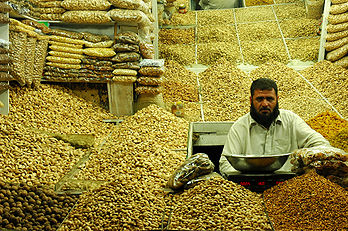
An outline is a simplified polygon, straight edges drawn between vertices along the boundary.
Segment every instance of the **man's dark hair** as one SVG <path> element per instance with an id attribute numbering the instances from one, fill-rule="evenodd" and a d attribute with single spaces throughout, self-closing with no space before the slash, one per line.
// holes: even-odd
<path id="1" fill-rule="evenodd" d="M 278 94 L 278 90 L 276 82 L 270 79 L 266 78 L 260 78 L 258 79 L 253 81 L 250 90 L 251 96 L 253 96 L 254 92 L 256 89 L 263 90 L 270 90 L 274 89 L 277 96 Z"/>

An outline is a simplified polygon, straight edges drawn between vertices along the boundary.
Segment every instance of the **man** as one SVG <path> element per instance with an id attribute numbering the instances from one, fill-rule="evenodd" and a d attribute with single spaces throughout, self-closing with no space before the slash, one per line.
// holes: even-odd
<path id="1" fill-rule="evenodd" d="M 277 84 L 272 80 L 265 78 L 261 78 L 253 81 L 250 89 L 251 95 L 250 99 L 251 107 L 249 113 L 239 118 L 233 125 L 228 133 L 224 148 L 219 163 L 219 168 L 222 175 L 227 175 L 235 170 L 228 161 L 225 156 L 232 154 L 267 155 L 289 153 L 299 148 L 304 148 L 322 145 L 330 146 L 329 142 L 319 133 L 311 128 L 297 115 L 289 110 L 279 109 L 278 100 L 279 100 Z M 288 160 L 282 169 L 289 170 L 291 166 Z"/>

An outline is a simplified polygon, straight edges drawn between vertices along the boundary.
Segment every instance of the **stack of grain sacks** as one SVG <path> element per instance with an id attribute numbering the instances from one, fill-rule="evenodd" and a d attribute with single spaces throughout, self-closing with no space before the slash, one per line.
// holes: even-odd
<path id="1" fill-rule="evenodd" d="M 326 59 L 334 63 L 343 67 L 348 68 L 348 0 L 331 0 L 332 4 L 330 10 L 328 18 L 327 33 L 325 48 L 327 52 Z"/>

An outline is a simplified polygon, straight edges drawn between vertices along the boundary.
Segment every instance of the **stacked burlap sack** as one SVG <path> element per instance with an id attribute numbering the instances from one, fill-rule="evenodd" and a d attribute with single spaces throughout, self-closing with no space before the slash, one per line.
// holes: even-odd
<path id="1" fill-rule="evenodd" d="M 34 27 L 23 23 L 14 19 L 11 19 L 10 24 L 10 58 L 13 60 L 10 64 L 10 72 L 16 81 L 21 85 L 36 86 L 40 83 L 44 66 L 48 43 L 48 37 L 43 35 L 36 32 Z"/>
<path id="2" fill-rule="evenodd" d="M 291 163 L 293 164 L 292 171 L 298 174 L 302 174 L 311 171 L 316 171 L 320 175 L 321 175 L 345 188 L 348 188 L 348 154 L 344 151 L 338 148 L 322 146 L 316 147 L 299 149 L 295 151 L 291 154 Z"/>
<path id="3" fill-rule="evenodd" d="M 0 39 L 0 82 L 3 81 L 8 81 L 13 79 L 11 75 L 9 74 L 10 70 L 10 66 L 11 60 L 9 53 L 10 53 L 9 46 L 10 42 L 4 39 Z M 2 25 L 7 24 L 11 21 L 10 20 L 8 16 L 8 12 L 12 9 L 5 2 L 1 1 L 0 2 L 0 26 L 4 26 Z"/>
<path id="4" fill-rule="evenodd" d="M 328 18 L 327 33 L 326 39 L 325 48 L 327 52 L 326 59 L 339 65 L 343 67 L 348 68 L 348 0 L 332 0 L 332 5 L 330 6 L 330 10 Z"/>
<path id="5" fill-rule="evenodd" d="M 151 104 L 156 104 L 159 106 L 164 107 L 163 97 L 162 93 L 163 89 L 162 85 L 163 81 L 164 67 L 164 60 L 162 59 L 159 60 L 155 59 L 143 59 L 140 63 L 139 76 L 135 90 L 138 96 L 137 99 L 137 111 Z"/>

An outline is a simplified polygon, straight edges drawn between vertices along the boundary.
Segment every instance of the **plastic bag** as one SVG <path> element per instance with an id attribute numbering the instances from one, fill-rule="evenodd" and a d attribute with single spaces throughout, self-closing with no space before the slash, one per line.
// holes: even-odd
<path id="1" fill-rule="evenodd" d="M 117 53 L 111 60 L 115 62 L 131 62 L 138 61 L 140 58 L 140 54 L 139 54 L 135 52 L 129 52 L 125 53 Z"/>
<path id="2" fill-rule="evenodd" d="M 94 59 L 87 58 L 83 58 L 82 61 L 83 64 L 86 64 L 98 66 L 112 66 L 113 63 L 110 61 L 106 61 Z"/>
<path id="3" fill-rule="evenodd" d="M 26 19 L 22 21 L 22 23 L 27 25 L 31 26 L 40 30 L 44 33 L 48 33 L 52 30 L 50 28 L 46 26 L 42 23 L 37 22 L 32 20 Z"/>
<path id="4" fill-rule="evenodd" d="M 63 8 L 60 7 L 56 8 L 34 8 L 33 11 L 40 14 L 61 14 L 65 12 L 66 10 Z"/>
<path id="5" fill-rule="evenodd" d="M 2 24 L 6 24 L 10 23 L 10 18 L 6 15 L 8 14 L 0 13 L 0 23 Z"/>
<path id="6" fill-rule="evenodd" d="M 348 187 L 348 154 L 342 150 L 334 147 L 318 146 L 319 147 L 306 148 L 297 150 L 292 153 L 290 161 L 293 165 L 291 170 L 297 174 L 301 174 L 313 171 L 342 186 L 343 187 Z"/>
<path id="7" fill-rule="evenodd" d="M 47 56 L 46 59 L 51 62 L 59 63 L 72 64 L 80 64 L 81 62 L 81 60 L 79 59 L 69 58 L 54 56 Z"/>
<path id="8" fill-rule="evenodd" d="M 65 30 L 59 29 L 51 29 L 49 33 L 47 34 L 54 35 L 62 37 L 65 37 L 73 39 L 82 40 L 83 38 L 83 34 L 77 32 Z M 80 42 L 77 44 L 81 44 L 81 42 Z M 72 41 L 71 43 L 73 43 Z"/>
<path id="9" fill-rule="evenodd" d="M 336 5 L 331 5 L 330 9 L 329 13 L 330 11 L 330 14 L 341 14 L 347 12 L 348 12 L 348 2 L 345 3 Z"/>
<path id="10" fill-rule="evenodd" d="M 111 48 L 85 48 L 84 50 L 83 48 L 83 53 L 89 56 L 108 57 L 111 57 L 116 55 L 115 51 Z"/>
<path id="11" fill-rule="evenodd" d="M 0 47 L 0 54 L 5 54 L 9 53 L 10 50 L 8 48 L 4 48 Z"/>
<path id="12" fill-rule="evenodd" d="M 113 45 L 114 50 L 117 52 L 139 52 L 139 46 L 135 44 L 118 43 L 117 43 Z"/>
<path id="13" fill-rule="evenodd" d="M 344 23 L 342 23 L 334 25 L 332 24 L 327 25 L 327 32 L 330 33 L 338 32 L 346 30 L 348 30 L 348 22 Z"/>
<path id="14" fill-rule="evenodd" d="M 348 22 L 348 13 L 342 13 L 344 14 L 333 15 L 329 14 L 328 18 L 328 22 L 331 24 L 338 24 Z"/>
<path id="15" fill-rule="evenodd" d="M 334 62 L 335 64 L 341 66 L 345 68 L 348 68 L 348 56 L 346 56 Z"/>
<path id="16" fill-rule="evenodd" d="M 333 33 L 328 33 L 326 37 L 326 41 L 335 41 L 339 39 L 341 39 L 347 37 L 348 37 L 348 30 L 344 30 L 346 31 L 342 31 Z"/>
<path id="17" fill-rule="evenodd" d="M 9 72 L 11 69 L 9 65 L 5 64 L 0 64 L 0 71 L 3 72 Z"/>
<path id="18" fill-rule="evenodd" d="M 146 14 L 139 10 L 135 10 L 115 9 L 111 9 L 107 14 L 111 19 L 117 22 L 137 23 L 143 26 L 151 25 L 151 21 L 149 19 L 146 15 Z"/>
<path id="19" fill-rule="evenodd" d="M 67 11 L 62 15 L 62 19 L 64 22 L 75 23 L 95 24 L 100 24 L 105 23 L 112 22 L 112 20 L 106 11 Z"/>
<path id="20" fill-rule="evenodd" d="M 110 37 L 108 35 L 96 34 L 88 32 L 81 32 L 81 35 L 82 33 L 84 37 L 83 37 L 86 41 L 96 43 L 110 40 Z"/>
<path id="21" fill-rule="evenodd" d="M 7 54 L 0 54 L 0 64 L 9 64 L 11 61 L 11 59 L 9 55 Z"/>
<path id="22" fill-rule="evenodd" d="M 61 4 L 62 7 L 68 10 L 98 10 L 102 11 L 103 10 L 107 10 L 110 8 L 111 4 L 108 0 L 63 0 Z"/>
<path id="23" fill-rule="evenodd" d="M 61 7 L 61 5 L 62 1 L 56 1 L 42 2 L 40 1 L 35 4 L 37 7 L 44 8 L 52 8 Z"/>
<path id="24" fill-rule="evenodd" d="M 76 44 L 66 43 L 60 42 L 49 40 L 49 44 L 50 44 L 62 47 L 69 47 L 73 48 L 82 49 L 83 47 L 83 45 L 81 44 Z"/>
<path id="25" fill-rule="evenodd" d="M 134 10 L 140 10 L 144 12 L 145 13 L 149 13 L 150 11 L 147 5 L 141 0 L 109 0 L 113 6 L 117 7 L 115 8 L 120 8 Z"/>
<path id="26" fill-rule="evenodd" d="M 125 62 L 123 63 L 116 63 L 112 65 L 113 68 L 118 69 L 127 69 L 138 70 L 140 69 L 139 62 Z"/>
<path id="27" fill-rule="evenodd" d="M 163 83 L 163 79 L 160 77 L 161 78 L 155 77 L 141 77 L 137 79 L 137 82 L 142 85 L 149 85 L 153 86 L 160 85 Z"/>
<path id="28" fill-rule="evenodd" d="M 348 154 L 346 153 L 342 150 L 337 148 L 324 146 L 318 146 L 316 147 L 298 149 L 291 153 L 291 163 L 295 163 L 295 161 L 299 162 L 304 165 L 308 165 L 314 161 L 331 160 L 348 161 Z"/>
<path id="29" fill-rule="evenodd" d="M 10 42 L 6 40 L 0 38 L 0 48 L 7 48 L 10 44 Z"/>
<path id="30" fill-rule="evenodd" d="M 112 72 L 114 75 L 127 76 L 135 76 L 137 75 L 137 71 L 129 69 L 116 69 Z"/>
<path id="31" fill-rule="evenodd" d="M 86 41 L 85 44 L 86 47 L 93 48 L 108 48 L 112 47 L 112 46 L 114 42 L 111 40 L 107 40 L 109 41 L 104 41 L 95 43 L 89 42 Z"/>
<path id="32" fill-rule="evenodd" d="M 140 41 L 138 36 L 139 35 L 134 32 L 128 31 L 129 32 L 124 32 L 118 33 L 115 37 L 116 42 L 118 43 L 135 44 L 139 44 Z"/>
<path id="33" fill-rule="evenodd" d="M 57 67 L 64 69 L 80 69 L 81 67 L 81 65 L 75 64 L 67 64 L 59 63 L 47 62 L 46 64 L 50 66 Z"/>
<path id="34" fill-rule="evenodd" d="M 56 51 L 71 53 L 78 54 L 83 54 L 83 49 L 74 48 L 70 47 L 66 47 L 54 45 L 49 46 L 50 49 Z"/>
<path id="35" fill-rule="evenodd" d="M 160 76 L 164 74 L 165 70 L 163 66 L 161 67 L 155 67 L 145 66 L 140 68 L 139 73 L 144 76 Z"/>
<path id="36" fill-rule="evenodd" d="M 156 95 L 162 93 L 163 89 L 161 86 L 146 86 L 140 85 L 135 88 L 135 92 L 140 95 L 143 94 Z"/>
<path id="37" fill-rule="evenodd" d="M 0 72 L 0 81 L 10 81 L 15 79 L 9 74 L 10 73 L 5 72 Z"/>
<path id="38" fill-rule="evenodd" d="M 80 54 L 76 54 L 63 52 L 55 51 L 49 51 L 48 53 L 53 56 L 61 57 L 65 58 L 80 59 L 84 58 L 85 56 Z"/>
<path id="39" fill-rule="evenodd" d="M 348 36 L 346 37 L 345 37 L 341 39 L 339 39 L 335 41 L 330 41 L 332 42 L 327 41 L 325 44 L 325 50 L 327 51 L 331 51 L 339 48 L 346 44 L 348 44 Z"/>
<path id="40" fill-rule="evenodd" d="M 89 70 L 104 71 L 108 71 L 112 72 L 114 69 L 110 66 L 98 66 L 94 65 L 84 64 L 84 67 Z"/>
<path id="41" fill-rule="evenodd" d="M 143 58 L 148 59 L 154 59 L 155 54 L 155 50 L 153 45 L 152 43 L 148 43 L 143 41 L 139 43 L 140 47 L 140 52 Z"/>
<path id="42" fill-rule="evenodd" d="M 76 44 L 82 45 L 86 42 L 83 40 L 75 39 L 59 36 L 52 35 L 54 36 L 50 36 L 50 40 L 53 40 L 59 42 L 65 43 Z"/>
<path id="43" fill-rule="evenodd" d="M 115 82 L 130 83 L 132 83 L 136 82 L 137 78 L 138 77 L 132 76 L 115 76 L 111 79 Z"/>
<path id="44" fill-rule="evenodd" d="M 12 9 L 8 4 L 1 2 L 0 3 L 0 12 L 5 13 L 10 12 Z"/>
<path id="45" fill-rule="evenodd" d="M 176 190 L 184 187 L 188 182 L 198 178 L 200 176 L 208 174 L 212 172 L 213 172 L 215 166 L 214 165 L 209 158 L 207 154 L 203 153 L 197 153 L 193 155 L 182 164 L 170 177 L 168 182 L 167 183 L 167 187 Z"/>
<path id="46" fill-rule="evenodd" d="M 326 59 L 332 62 L 335 61 L 336 61 L 343 57 L 347 54 L 348 54 L 348 44 L 346 44 L 341 47 L 332 51 L 328 52 L 326 56 Z"/>
<path id="47" fill-rule="evenodd" d="M 140 63 L 140 67 L 163 67 L 164 65 L 164 59 L 143 59 Z"/>
<path id="48" fill-rule="evenodd" d="M 62 14 L 47 14 L 37 13 L 32 14 L 36 17 L 34 18 L 37 18 L 41 20 L 59 21 L 63 20 L 62 19 Z"/>

